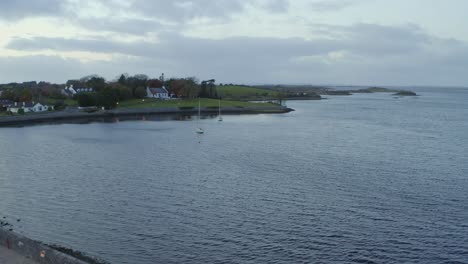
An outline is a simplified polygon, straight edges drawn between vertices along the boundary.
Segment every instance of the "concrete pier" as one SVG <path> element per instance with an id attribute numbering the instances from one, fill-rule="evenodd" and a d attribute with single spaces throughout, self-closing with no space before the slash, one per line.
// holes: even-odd
<path id="1" fill-rule="evenodd" d="M 37 241 L 28 238 L 16 233 L 0 228 L 0 264 L 8 264 L 12 263 L 19 264 L 85 264 L 87 263 L 53 249 L 46 245 Z"/>
<path id="2" fill-rule="evenodd" d="M 0 246 L 0 263 L 5 264 L 38 264 L 40 263 L 34 261 L 31 259 L 20 255 L 12 250 L 8 249 L 4 247 Z"/>

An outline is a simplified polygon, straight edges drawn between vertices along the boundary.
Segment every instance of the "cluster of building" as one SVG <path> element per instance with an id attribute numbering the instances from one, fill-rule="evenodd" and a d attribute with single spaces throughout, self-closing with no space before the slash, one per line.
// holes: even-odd
<path id="1" fill-rule="evenodd" d="M 167 100 L 175 97 L 171 93 L 170 95 L 167 89 L 163 86 L 164 87 L 157 88 L 153 88 L 147 87 L 146 90 L 146 96 L 147 98 L 151 98 Z M 73 85 L 69 85 L 71 86 L 66 86 L 61 92 L 64 96 L 71 97 L 78 94 L 83 93 L 91 93 L 95 91 L 95 89 L 91 88 L 84 87 L 82 88 L 74 88 Z"/>
<path id="2" fill-rule="evenodd" d="M 0 111 L 7 111 L 15 114 L 21 112 L 21 108 L 23 113 L 34 112 L 45 112 L 50 110 L 54 110 L 53 107 L 42 103 L 31 101 L 33 102 L 15 102 L 10 100 L 4 99 L 0 99 Z M 151 87 L 146 87 L 146 98 L 151 98 L 165 100 L 174 99 L 175 95 L 170 93 L 164 86 L 155 88 Z M 73 84 L 62 89 L 61 92 L 63 95 L 70 98 L 78 94 L 83 93 L 91 93 L 95 92 L 95 88 L 83 87 L 73 87 Z M 0 97 L 3 92 L 0 88 Z M 163 81 L 163 75 L 161 80 Z"/>
<path id="3" fill-rule="evenodd" d="M 82 93 L 87 93 L 94 92 L 94 90 L 95 89 L 86 87 L 80 88 L 74 88 L 73 85 L 69 85 L 71 86 L 66 86 L 61 92 L 64 96 L 71 97 L 72 97 L 77 94 Z"/>
<path id="4" fill-rule="evenodd" d="M 14 102 L 10 100 L 0 100 L 0 110 L 8 111 L 12 113 L 18 113 L 22 108 L 25 113 L 32 112 L 45 112 L 51 110 L 53 110 L 53 106 L 49 106 L 45 104 L 42 104 L 38 102 Z"/>

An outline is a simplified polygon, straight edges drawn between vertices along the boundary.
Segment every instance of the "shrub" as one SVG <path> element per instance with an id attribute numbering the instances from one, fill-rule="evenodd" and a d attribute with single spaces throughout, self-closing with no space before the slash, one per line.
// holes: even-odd
<path id="1" fill-rule="evenodd" d="M 95 94 L 87 93 L 81 93 L 77 95 L 76 94 L 76 98 L 80 107 L 84 107 L 95 106 L 96 104 L 96 99 L 94 95 Z"/>

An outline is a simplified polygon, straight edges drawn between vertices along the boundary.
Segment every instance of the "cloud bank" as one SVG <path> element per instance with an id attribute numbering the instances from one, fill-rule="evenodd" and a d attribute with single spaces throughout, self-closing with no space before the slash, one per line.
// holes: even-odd
<path id="1" fill-rule="evenodd" d="M 414 23 L 400 23 L 393 25 L 369 23 L 357 23 L 341 25 L 298 19 L 294 14 L 301 14 L 289 0 L 213 1 L 204 0 L 196 1 L 169 0 L 151 1 L 136 0 L 128 2 L 110 0 L 104 5 L 90 1 L 69 1 L 63 2 L 48 0 L 29 5 L 24 1 L 0 5 L 1 10 L 9 10 L 9 15 L 21 20 L 37 16 L 46 16 L 62 18 L 75 30 L 84 32 L 72 37 L 66 36 L 52 36 L 43 31 L 33 35 L 13 35 L 5 42 L 2 53 L 10 53 L 15 55 L 0 55 L 0 81 L 43 80 L 63 82 L 67 79 L 94 73 L 100 74 L 109 79 L 122 72 L 144 73 L 154 77 L 163 71 L 169 76 L 198 76 L 202 78 L 214 78 L 221 82 L 256 83 L 407 85 L 421 84 L 436 85 L 466 85 L 468 81 L 464 69 L 468 68 L 468 45 L 464 41 L 436 36 Z M 246 26 L 239 19 L 263 21 L 291 21 L 291 30 L 300 22 L 303 29 L 308 30 L 299 36 L 287 32 L 283 35 L 257 36 L 245 27 L 245 35 L 232 36 L 227 32 L 224 37 L 221 31 L 230 28 L 238 30 Z M 361 1 L 306 1 L 304 6 L 309 7 L 311 13 L 340 12 Z M 76 53 L 92 54 L 82 60 Z M 209 30 L 217 31 L 217 37 L 213 38 Z M 275 24 L 268 24 L 267 27 L 275 28 Z"/>

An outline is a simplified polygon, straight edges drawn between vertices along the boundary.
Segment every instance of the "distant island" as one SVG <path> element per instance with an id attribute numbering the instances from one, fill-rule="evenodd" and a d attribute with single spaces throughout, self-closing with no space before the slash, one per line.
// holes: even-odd
<path id="1" fill-rule="evenodd" d="M 410 91 L 399 91 L 393 95 L 398 96 L 416 96 L 418 95 L 414 92 Z"/>
<path id="2" fill-rule="evenodd" d="M 411 91 L 403 90 L 392 89 L 374 86 L 365 88 L 340 90 L 330 87 L 323 86 L 301 85 L 263 85 L 255 87 L 265 89 L 276 91 L 283 94 L 284 97 L 288 100 L 295 100 L 296 98 L 300 98 L 300 100 L 321 100 L 323 95 L 336 96 L 349 96 L 354 94 L 371 93 L 393 93 L 399 96 L 416 96 L 417 94 Z"/>

